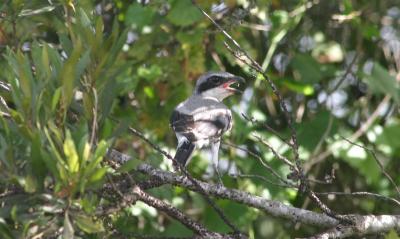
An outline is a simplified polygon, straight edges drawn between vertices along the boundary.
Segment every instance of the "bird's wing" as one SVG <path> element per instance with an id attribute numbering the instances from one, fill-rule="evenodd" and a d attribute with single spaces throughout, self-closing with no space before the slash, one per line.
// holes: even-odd
<path id="1" fill-rule="evenodd" d="M 176 133 L 184 135 L 189 134 L 192 132 L 195 125 L 193 116 L 192 115 L 183 113 L 177 110 L 174 110 L 171 116 L 170 120 L 170 124 L 173 129 Z M 186 136 L 189 140 L 193 141 L 192 137 L 188 137 Z"/>
<path id="2" fill-rule="evenodd" d="M 232 124 L 232 116 L 230 110 L 226 108 L 208 108 L 204 110 L 195 111 L 191 114 L 187 114 L 177 110 L 174 111 L 171 116 L 170 123 L 175 133 L 180 134 L 184 136 L 192 142 L 205 139 L 219 138 L 222 134 L 231 128 Z"/>
<path id="3" fill-rule="evenodd" d="M 190 159 L 193 151 L 194 151 L 195 147 L 195 144 L 187 140 L 181 140 L 183 141 L 179 142 L 176 153 L 174 157 L 174 164 L 175 168 L 177 166 L 176 163 L 178 163 L 182 165 L 182 166 L 186 166 Z"/>
<path id="4" fill-rule="evenodd" d="M 206 111 L 197 113 L 193 115 L 194 123 L 194 127 L 193 131 L 196 136 L 200 139 L 204 139 L 217 138 L 221 137 L 222 134 L 231 128 L 232 122 L 232 118 L 230 110 L 225 108 L 217 108 L 211 109 Z"/>

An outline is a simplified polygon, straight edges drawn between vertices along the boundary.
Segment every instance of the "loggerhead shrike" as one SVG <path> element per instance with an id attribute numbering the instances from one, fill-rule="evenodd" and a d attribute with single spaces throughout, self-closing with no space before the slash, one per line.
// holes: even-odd
<path id="1" fill-rule="evenodd" d="M 197 148 L 201 148 L 205 146 L 211 146 L 212 161 L 214 169 L 221 183 L 221 180 L 218 169 L 218 154 L 221 136 L 232 127 L 232 112 L 221 101 L 234 93 L 242 93 L 237 89 L 233 88 L 232 86 L 245 82 L 243 78 L 234 75 L 226 72 L 207 72 L 198 79 L 192 96 L 177 106 L 171 115 L 170 124 L 176 134 L 178 142 L 174 163 L 176 162 L 184 166 L 188 164 L 191 158 L 193 151 Z"/>

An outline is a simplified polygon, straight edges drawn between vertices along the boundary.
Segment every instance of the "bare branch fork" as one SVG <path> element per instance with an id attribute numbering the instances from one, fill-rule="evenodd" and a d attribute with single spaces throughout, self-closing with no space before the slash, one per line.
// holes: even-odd
<path id="1" fill-rule="evenodd" d="M 343 238 L 351 236 L 360 236 L 374 233 L 374 234 L 387 232 L 393 229 L 400 230 L 400 215 L 342 215 L 349 218 L 353 221 L 353 225 L 343 224 L 338 220 L 324 214 L 290 206 L 278 201 L 270 200 L 240 190 L 227 188 L 222 186 L 218 186 L 194 179 L 191 180 L 184 175 L 178 175 L 174 173 L 155 168 L 147 164 L 140 164 L 136 169 L 136 171 L 149 177 L 148 180 L 136 183 L 128 188 L 123 181 L 116 182 L 116 186 L 129 194 L 135 193 L 138 199 L 156 208 L 179 221 L 192 230 L 198 235 L 212 235 L 206 233 L 215 233 L 209 231 L 202 226 L 186 216 L 181 214 L 179 210 L 147 194 L 143 190 L 166 185 L 172 185 L 177 186 L 201 193 L 201 194 L 229 200 L 258 209 L 268 214 L 294 222 L 300 222 L 306 224 L 323 228 L 332 228 L 312 238 Z M 130 156 L 111 150 L 108 156 L 111 161 L 124 162 L 131 159 Z M 225 235 L 216 233 L 213 238 L 238 238 L 232 235 Z"/>

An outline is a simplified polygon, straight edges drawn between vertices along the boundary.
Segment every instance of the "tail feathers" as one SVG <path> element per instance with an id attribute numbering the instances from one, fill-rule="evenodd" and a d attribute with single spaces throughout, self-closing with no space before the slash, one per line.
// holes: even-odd
<path id="1" fill-rule="evenodd" d="M 183 166 L 186 166 L 187 163 L 191 156 L 191 155 L 195 148 L 195 144 L 187 140 L 186 140 L 179 144 L 174 158 L 174 164 L 178 163 Z M 175 167 L 177 166 L 179 165 L 175 165 Z"/>

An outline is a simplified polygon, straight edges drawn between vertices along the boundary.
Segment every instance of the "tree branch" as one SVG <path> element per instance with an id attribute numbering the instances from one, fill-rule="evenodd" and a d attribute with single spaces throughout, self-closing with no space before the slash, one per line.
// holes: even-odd
<path id="1" fill-rule="evenodd" d="M 240 190 L 227 188 L 223 186 L 211 184 L 194 179 L 188 179 L 185 175 L 180 175 L 167 171 L 155 168 L 148 164 L 140 164 L 136 170 L 141 173 L 150 177 L 148 180 L 137 183 L 141 190 L 153 188 L 168 184 L 180 187 L 206 195 L 228 200 L 246 205 L 250 207 L 256 208 L 272 216 L 290 220 L 293 222 L 300 222 L 304 224 L 325 228 L 332 228 L 327 231 L 310 238 L 343 238 L 351 236 L 359 236 L 371 234 L 383 233 L 392 230 L 400 230 L 400 215 L 359 215 L 349 214 L 340 216 L 351 220 L 354 224 L 341 224 L 341 221 L 333 218 L 323 213 L 319 213 L 287 205 L 278 201 L 271 200 L 245 192 Z M 130 160 L 130 156 L 119 153 L 113 149 L 109 155 L 110 160 L 114 160 L 111 155 L 113 155 L 117 161 L 122 158 L 125 160 Z M 125 193 L 134 189 L 126 189 L 127 184 L 123 182 L 115 182 L 121 187 L 125 187 Z M 231 235 L 218 235 L 229 238 Z M 182 218 L 173 217 L 182 222 Z M 194 185 L 193 180 L 198 185 Z M 200 185 L 202 190 L 198 189 Z"/>
<path id="2" fill-rule="evenodd" d="M 226 199 L 258 209 L 273 216 L 290 220 L 294 222 L 299 222 L 310 225 L 327 228 L 333 228 L 313 238 L 342 238 L 352 236 L 360 236 L 370 234 L 384 233 L 393 229 L 400 230 L 400 215 L 355 215 L 351 214 L 342 216 L 351 219 L 354 225 L 346 225 L 340 224 L 340 221 L 321 213 L 317 213 L 311 211 L 290 206 L 280 202 L 263 198 L 252 194 L 235 189 L 230 189 L 222 186 L 218 186 L 196 180 L 198 184 L 202 187 L 205 193 L 219 198 Z M 165 184 L 169 184 L 186 188 L 190 190 L 198 192 L 198 188 L 194 186 L 192 182 L 183 176 L 179 176 L 175 174 L 155 168 L 147 164 L 140 164 L 137 169 L 140 172 L 149 176 L 154 179 Z"/>
<path id="3" fill-rule="evenodd" d="M 230 189 L 222 186 L 218 186 L 197 180 L 196 181 L 203 189 L 205 193 L 216 197 L 230 200 L 235 202 L 244 204 L 261 210 L 271 215 L 282 218 L 288 219 L 295 222 L 300 221 L 306 224 L 322 227 L 330 227 L 339 224 L 338 220 L 332 218 L 323 214 L 317 213 L 310 211 L 289 206 L 277 201 L 270 200 L 235 189 Z M 157 179 L 158 182 L 162 182 L 165 184 L 169 184 L 186 188 L 192 191 L 195 191 L 201 193 L 193 184 L 190 180 L 183 176 L 179 176 L 170 172 L 154 168 L 150 165 L 146 164 L 142 164 L 137 167 L 138 171 L 146 175 L 151 176 L 152 179 Z M 160 187 L 160 184 L 156 185 Z"/>
<path id="4" fill-rule="evenodd" d="M 138 186 L 133 186 L 133 192 L 135 196 L 136 194 L 137 199 L 165 213 L 169 216 L 177 220 L 183 224 L 188 228 L 194 232 L 202 237 L 207 238 L 231 238 L 233 237 L 223 235 L 218 233 L 209 231 L 202 225 L 184 214 L 183 212 L 167 203 L 146 193 Z"/>
<path id="5" fill-rule="evenodd" d="M 395 216 L 387 215 L 376 216 L 372 215 L 365 216 L 353 216 L 356 224 L 353 226 L 347 226 L 339 225 L 329 230 L 322 233 L 309 238 L 310 239 L 340 238 L 353 237 L 361 237 L 370 234 L 378 234 L 387 232 L 394 229 L 399 231 L 400 227 L 400 215 Z"/>

